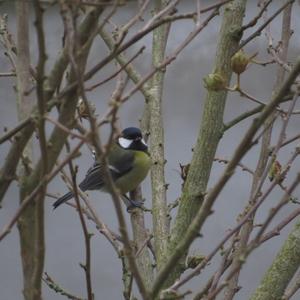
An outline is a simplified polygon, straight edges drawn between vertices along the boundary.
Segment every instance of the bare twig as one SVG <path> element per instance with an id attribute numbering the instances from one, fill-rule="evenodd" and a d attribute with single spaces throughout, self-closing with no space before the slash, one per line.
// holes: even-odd
<path id="1" fill-rule="evenodd" d="M 0 234 L 0 241 L 8 234 L 9 234 L 12 228 L 15 224 L 24 210 L 33 200 L 40 192 L 44 185 L 45 184 L 51 181 L 70 160 L 73 159 L 74 155 L 76 154 L 83 144 L 81 140 L 78 145 L 74 148 L 66 158 L 57 168 L 53 170 L 51 174 L 46 175 L 42 178 L 41 178 L 39 183 L 35 188 L 22 202 L 22 203 L 14 215 L 8 223 L 4 227 Z"/>
<path id="2" fill-rule="evenodd" d="M 241 49 L 253 39 L 258 36 L 260 35 L 264 28 L 270 24 L 287 6 L 295 2 L 295 0 L 291 0 L 287 1 L 265 22 L 255 30 L 255 32 L 251 34 L 248 38 L 241 42 L 239 49 Z"/>
<path id="3" fill-rule="evenodd" d="M 298 139 L 300 139 L 300 134 L 298 134 L 288 139 L 281 144 L 281 148 L 297 140 Z"/>
<path id="4" fill-rule="evenodd" d="M 251 174 L 252 176 L 254 173 L 255 172 L 243 164 L 242 163 L 238 163 L 238 166 L 241 167 L 242 170 L 247 172 Z M 229 162 L 229 160 L 221 158 L 215 158 L 214 161 L 225 164 L 228 164 Z"/>
<path id="5" fill-rule="evenodd" d="M 30 123 L 33 122 L 31 118 L 32 117 L 29 117 L 20 122 L 17 126 L 6 133 L 0 138 L 0 144 L 1 144 L 6 141 L 10 139 L 10 138 L 16 134 L 22 129 Z"/>
<path id="6" fill-rule="evenodd" d="M 61 129 L 65 132 L 72 137 L 77 138 L 80 140 L 82 140 L 87 143 L 89 142 L 89 141 L 88 137 L 78 134 L 62 124 L 59 121 L 55 120 L 49 116 L 45 116 L 44 118 Z"/>
<path id="7" fill-rule="evenodd" d="M 16 72 L 2 72 L 1 74 L 0 72 L 0 77 L 15 77 L 16 76 Z"/>
<path id="8" fill-rule="evenodd" d="M 267 8 L 269 5 L 270 4 L 271 4 L 273 0 L 267 0 L 269 1 L 265 1 L 265 2 L 257 16 L 251 20 L 246 24 L 242 26 L 242 30 L 244 31 L 251 27 L 255 26 L 257 23 L 257 22 L 262 16 L 264 12 Z"/>
<path id="9" fill-rule="evenodd" d="M 68 292 L 55 282 L 54 280 L 49 274 L 45 272 L 44 275 L 44 277 L 42 279 L 47 285 L 49 288 L 53 290 L 57 293 L 68 298 L 68 299 L 75 300 L 85 300 L 84 298 L 80 298 Z"/>
<path id="10" fill-rule="evenodd" d="M 88 300 L 93 300 L 94 298 L 92 287 L 91 274 L 91 239 L 92 235 L 88 232 L 88 229 L 82 212 L 79 198 L 78 194 L 78 190 L 76 182 L 76 171 L 73 166 L 72 161 L 69 161 L 69 166 L 72 178 L 72 183 L 74 192 L 74 196 L 76 203 L 79 216 L 84 235 L 85 245 L 86 258 L 85 265 L 81 265 L 85 272 L 86 282 Z"/>
<path id="11" fill-rule="evenodd" d="M 85 88 L 85 91 L 90 91 L 100 86 L 109 81 L 115 77 L 121 72 L 125 69 L 126 69 L 129 64 L 130 64 L 144 51 L 145 47 L 146 46 L 144 46 L 140 48 L 136 54 L 123 65 L 114 73 L 110 76 L 102 81 L 89 87 Z"/>
<path id="12" fill-rule="evenodd" d="M 83 192 L 78 188 L 77 191 L 80 197 L 84 202 L 87 208 L 87 210 L 81 207 L 82 212 L 90 219 L 95 223 L 100 233 L 103 234 L 110 243 L 116 252 L 118 256 L 121 256 L 121 245 L 116 241 L 118 240 L 122 242 L 123 242 L 121 238 L 111 231 L 101 219 L 96 212 L 85 193 Z M 73 190 L 71 182 L 73 181 L 67 176 L 66 172 L 62 168 L 60 172 L 61 172 L 63 176 L 63 179 L 67 186 L 72 192 Z M 75 205 L 71 203 L 66 203 L 69 205 L 76 209 L 77 209 L 77 205 Z M 58 163 L 59 166 L 62 163 Z"/>
<path id="13" fill-rule="evenodd" d="M 196 233 L 200 231 L 203 224 L 206 219 L 210 214 L 211 208 L 216 198 L 219 194 L 226 183 L 231 177 L 236 166 L 248 150 L 254 136 L 267 117 L 273 112 L 282 97 L 289 91 L 290 87 L 294 82 L 300 72 L 300 57 L 299 57 L 293 69 L 277 94 L 265 108 L 261 115 L 252 124 L 244 136 L 244 137 L 234 153 L 233 157 L 225 170 L 223 174 L 214 187 L 207 195 L 200 209 L 185 234 L 185 236 L 181 242 L 177 245 L 168 261 L 166 263 L 164 267 L 157 276 L 153 286 L 153 294 L 156 294 L 166 278 L 168 273 L 175 267 L 175 262 L 177 262 L 181 255 L 194 239 Z M 251 210 L 250 209 L 251 214 L 258 208 L 257 204 L 264 200 L 266 196 L 276 184 L 277 180 L 274 181 L 266 193 L 265 197 L 255 204 Z M 202 264 L 200 264 L 201 268 L 196 268 L 193 273 L 194 275 L 205 265 L 206 261 Z M 183 282 L 187 281 L 192 277 L 188 276 L 181 280 L 180 279 L 181 286 Z M 249 219 L 249 215 L 248 213 L 245 222 Z M 178 281 L 175 285 L 178 286 Z"/>

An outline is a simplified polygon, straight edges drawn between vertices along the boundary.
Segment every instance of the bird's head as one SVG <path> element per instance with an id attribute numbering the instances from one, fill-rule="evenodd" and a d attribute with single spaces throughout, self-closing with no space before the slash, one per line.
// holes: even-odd
<path id="1" fill-rule="evenodd" d="M 147 151 L 148 147 L 145 141 L 144 140 L 140 129 L 135 127 L 128 127 L 123 130 L 121 134 L 118 138 L 118 144 L 124 149 L 136 150 L 141 151 Z"/>

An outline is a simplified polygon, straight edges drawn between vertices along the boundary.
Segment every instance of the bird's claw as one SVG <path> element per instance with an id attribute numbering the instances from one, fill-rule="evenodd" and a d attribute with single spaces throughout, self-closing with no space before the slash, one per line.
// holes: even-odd
<path id="1" fill-rule="evenodd" d="M 142 201 L 138 201 L 134 200 L 128 198 L 128 202 L 129 202 L 127 206 L 127 212 L 129 212 L 135 208 L 143 208 L 143 203 Z"/>

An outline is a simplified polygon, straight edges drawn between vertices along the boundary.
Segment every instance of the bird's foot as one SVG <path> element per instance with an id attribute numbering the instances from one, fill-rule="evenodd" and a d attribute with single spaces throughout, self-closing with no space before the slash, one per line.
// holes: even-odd
<path id="1" fill-rule="evenodd" d="M 144 201 L 139 201 L 131 199 L 126 195 L 123 195 L 123 200 L 127 208 L 127 212 L 130 212 L 136 208 L 138 208 L 146 212 L 150 212 L 152 211 L 144 206 Z"/>
<path id="2" fill-rule="evenodd" d="M 143 207 L 143 202 L 141 201 L 131 200 L 133 199 L 128 198 L 128 203 L 126 204 L 127 208 L 127 212 L 129 212 L 136 208 L 138 208 L 142 209 Z"/>

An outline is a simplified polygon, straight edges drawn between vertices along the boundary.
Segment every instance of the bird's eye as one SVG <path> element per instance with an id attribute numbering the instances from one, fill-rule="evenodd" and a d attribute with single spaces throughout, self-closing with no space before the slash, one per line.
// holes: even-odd
<path id="1" fill-rule="evenodd" d="M 132 142 L 132 140 L 127 139 L 123 137 L 119 137 L 118 142 L 121 147 L 125 149 L 129 148 Z"/>

